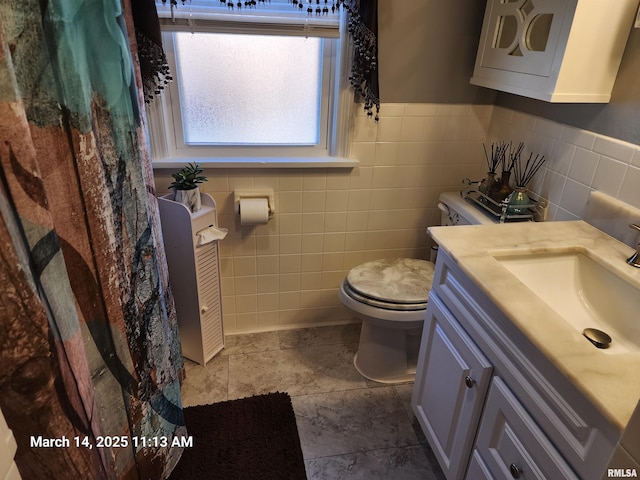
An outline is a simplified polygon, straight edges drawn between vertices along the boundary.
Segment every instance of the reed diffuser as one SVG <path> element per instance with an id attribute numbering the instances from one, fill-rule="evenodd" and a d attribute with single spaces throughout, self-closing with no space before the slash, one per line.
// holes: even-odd
<path id="1" fill-rule="evenodd" d="M 531 202 L 528 193 L 528 185 L 544 163 L 545 159 L 544 155 L 534 155 L 532 151 L 525 163 L 520 156 L 513 164 L 513 170 L 515 185 L 515 189 L 510 198 L 507 212 L 511 214 L 525 214 Z"/>
<path id="2" fill-rule="evenodd" d="M 506 153 L 502 163 L 502 170 L 500 180 L 496 182 L 496 187 L 490 194 L 491 199 L 498 203 L 502 202 L 505 199 L 513 192 L 510 182 L 515 163 L 520 161 L 520 157 L 524 147 L 524 143 L 520 142 L 516 148 L 512 148 L 512 143 L 509 141 L 508 148 L 508 156 Z"/>
<path id="3" fill-rule="evenodd" d="M 483 142 L 483 146 L 488 169 L 486 178 L 479 185 L 478 190 L 485 195 L 489 196 L 493 190 L 494 190 L 498 187 L 496 177 L 498 167 L 505 162 L 506 151 L 509 146 L 509 144 L 505 142 L 500 142 L 497 144 L 492 143 L 491 148 L 491 155 L 490 157 L 486 146 Z"/>
<path id="4" fill-rule="evenodd" d="M 526 188 L 536 174 L 542 166 L 546 159 L 543 155 L 536 154 L 534 159 L 533 153 L 531 153 L 525 164 L 520 158 L 514 162 L 513 168 L 515 185 L 520 188 Z"/>

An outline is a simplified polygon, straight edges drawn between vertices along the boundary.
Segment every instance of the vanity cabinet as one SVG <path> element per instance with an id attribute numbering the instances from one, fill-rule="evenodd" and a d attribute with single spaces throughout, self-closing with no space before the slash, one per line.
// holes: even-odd
<path id="1" fill-rule="evenodd" d="M 617 0 L 613 2 L 598 0 L 488 0 L 482 30 L 474 72 L 470 83 L 482 86 L 550 102 L 574 102 L 605 103 L 609 101 L 637 7 L 637 0 Z"/>
<path id="2" fill-rule="evenodd" d="M 448 479 L 539 478 L 598 478 L 604 473 L 620 434 L 588 400 L 527 337 L 520 332 L 474 282 L 470 280 L 441 247 L 438 257 L 426 317 L 412 398 L 412 408 L 445 474 Z"/>

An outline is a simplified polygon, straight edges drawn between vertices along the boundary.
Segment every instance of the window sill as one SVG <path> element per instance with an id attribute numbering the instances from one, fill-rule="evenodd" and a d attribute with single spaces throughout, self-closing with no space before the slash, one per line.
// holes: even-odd
<path id="1" fill-rule="evenodd" d="M 258 158 L 170 158 L 152 161 L 152 167 L 156 169 L 170 169 L 182 168 L 186 164 L 192 162 L 198 162 L 203 168 L 234 168 L 238 169 L 253 168 L 263 168 L 267 169 L 280 168 L 353 168 L 359 165 L 359 161 L 355 159 L 350 159 L 338 157 L 303 157 L 299 158 L 262 159 Z"/>

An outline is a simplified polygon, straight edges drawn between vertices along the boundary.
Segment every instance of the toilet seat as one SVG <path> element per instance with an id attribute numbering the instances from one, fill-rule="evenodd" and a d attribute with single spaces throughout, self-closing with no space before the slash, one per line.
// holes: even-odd
<path id="1" fill-rule="evenodd" d="M 396 311 L 406 311 L 425 310 L 426 308 L 427 302 L 405 303 L 398 303 L 381 300 L 363 295 L 353 289 L 345 279 L 343 283 L 343 291 L 350 297 L 360 303 L 373 307 Z"/>
<path id="2" fill-rule="evenodd" d="M 406 311 L 425 310 L 434 272 L 434 265 L 430 262 L 424 260 L 403 258 L 394 258 L 370 261 L 351 269 L 343 283 L 343 291 L 350 297 L 358 302 L 374 307 L 397 311 Z"/>

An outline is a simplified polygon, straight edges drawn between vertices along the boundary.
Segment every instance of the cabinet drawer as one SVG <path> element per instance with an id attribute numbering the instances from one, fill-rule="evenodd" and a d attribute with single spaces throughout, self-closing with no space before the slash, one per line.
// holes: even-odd
<path id="1" fill-rule="evenodd" d="M 574 472 L 536 424 L 500 377 L 494 377 L 490 389 L 480 425 L 476 442 L 476 452 L 496 480 L 513 478 L 530 479 L 578 479 Z"/>
<path id="2" fill-rule="evenodd" d="M 421 352 L 412 401 L 413 409 L 447 478 L 454 479 L 463 477 L 471 451 L 485 396 L 489 385 L 492 368 L 491 364 L 437 298 L 432 298 L 429 302 L 422 337 Z"/>

